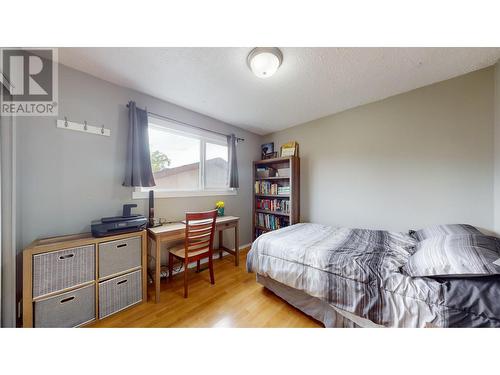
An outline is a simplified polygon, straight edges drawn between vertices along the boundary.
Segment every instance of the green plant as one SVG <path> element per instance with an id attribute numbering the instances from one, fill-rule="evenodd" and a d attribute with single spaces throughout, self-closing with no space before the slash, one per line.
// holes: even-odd
<path id="1" fill-rule="evenodd" d="M 157 150 L 156 150 L 151 153 L 151 159 L 152 171 L 155 172 L 161 171 L 171 164 L 171 160 L 168 157 L 168 156 L 161 152 Z"/>

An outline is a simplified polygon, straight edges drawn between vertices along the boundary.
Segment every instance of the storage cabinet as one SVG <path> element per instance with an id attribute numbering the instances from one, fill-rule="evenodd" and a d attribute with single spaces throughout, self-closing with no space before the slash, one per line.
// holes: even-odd
<path id="1" fill-rule="evenodd" d="M 95 302 L 95 284 L 87 286 L 68 292 L 44 299 L 38 300 L 34 302 L 34 327 L 47 328 L 61 327 L 65 328 L 76 327 L 95 320 L 96 315 Z"/>
<path id="2" fill-rule="evenodd" d="M 95 279 L 95 245 L 86 246 L 39 254 L 33 256 L 33 298 L 42 296 L 86 283 Z"/>
<path id="3" fill-rule="evenodd" d="M 88 234 L 73 235 L 43 239 L 35 241 L 23 251 L 23 327 L 77 327 L 113 314 L 136 304 L 147 301 L 146 264 L 147 255 L 146 244 L 147 239 L 146 231 L 142 231 L 101 238 L 95 238 Z"/>
<path id="4" fill-rule="evenodd" d="M 99 279 L 101 279 L 139 267 L 141 264 L 141 236 L 102 243 L 99 246 Z"/>
<path id="5" fill-rule="evenodd" d="M 139 270 L 99 283 L 99 318 L 103 318 L 135 304 L 141 301 L 141 271 Z"/>

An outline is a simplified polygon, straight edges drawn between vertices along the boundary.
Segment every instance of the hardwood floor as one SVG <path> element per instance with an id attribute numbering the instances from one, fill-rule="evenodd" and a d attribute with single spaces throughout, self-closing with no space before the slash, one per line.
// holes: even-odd
<path id="1" fill-rule="evenodd" d="M 153 303 L 154 290 L 150 287 L 148 302 L 129 309 L 91 325 L 91 327 L 269 327 L 323 327 L 320 323 L 296 309 L 263 287 L 255 281 L 255 274 L 246 273 L 245 262 L 248 248 L 240 252 L 240 267 L 234 267 L 234 258 L 230 256 L 214 260 L 215 285 L 210 285 L 208 269 L 196 274 L 191 268 L 189 272 L 189 295 L 188 299 L 183 299 L 183 277 L 182 273 L 175 276 L 171 282 L 162 279 L 161 286 L 161 302 L 157 304 Z"/>

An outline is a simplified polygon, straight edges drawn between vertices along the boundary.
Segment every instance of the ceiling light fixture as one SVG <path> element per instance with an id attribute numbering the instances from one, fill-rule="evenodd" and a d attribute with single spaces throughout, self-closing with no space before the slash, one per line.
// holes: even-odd
<path id="1" fill-rule="evenodd" d="M 279 48 L 273 47 L 257 47 L 252 50 L 249 54 L 247 58 L 247 63 L 250 69 L 257 77 L 262 78 L 266 78 L 270 77 L 275 74 L 278 69 L 283 61 L 283 57 L 282 53 Z"/>

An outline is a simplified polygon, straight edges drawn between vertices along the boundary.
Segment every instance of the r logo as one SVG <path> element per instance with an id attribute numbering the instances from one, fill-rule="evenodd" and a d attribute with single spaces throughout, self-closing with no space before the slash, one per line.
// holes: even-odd
<path id="1" fill-rule="evenodd" d="M 47 49 L 35 50 L 9 49 L 4 49 L 2 56 L 3 74 L 8 80 L 10 84 L 3 84 L 3 101 L 34 101 L 38 102 L 43 101 L 53 101 L 53 79 L 52 50 Z"/>
<path id="2" fill-rule="evenodd" d="M 0 114 L 5 115 L 36 116 L 56 116 L 58 112 L 58 78 L 57 49 L 53 48 L 12 49 L 3 47 L 0 51 Z"/>

